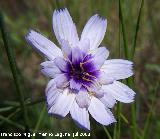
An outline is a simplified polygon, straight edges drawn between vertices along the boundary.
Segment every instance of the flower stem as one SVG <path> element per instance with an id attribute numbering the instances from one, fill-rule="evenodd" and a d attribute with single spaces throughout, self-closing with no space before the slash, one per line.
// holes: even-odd
<path id="1" fill-rule="evenodd" d="M 2 108 L 0 108 L 0 113 L 3 112 L 9 111 L 17 108 L 21 108 L 21 105 L 17 104 L 19 105 L 15 105 L 14 103 L 14 105 Z M 34 101 L 28 102 L 25 103 L 25 106 L 31 106 L 45 101 L 45 99 L 43 98 L 41 98 Z"/>
<path id="2" fill-rule="evenodd" d="M 146 120 L 144 127 L 143 134 L 142 135 L 142 139 L 146 139 L 148 134 L 149 129 L 149 125 L 150 125 L 152 118 L 154 110 L 155 112 L 156 102 L 156 97 L 159 87 L 160 84 L 159 83 L 158 81 L 152 93 L 154 94 L 154 95 L 151 102 L 151 106 L 148 114 Z"/>
<path id="3" fill-rule="evenodd" d="M 109 132 L 105 126 L 103 126 L 105 132 L 108 137 L 108 139 L 112 139 L 112 138 Z"/>
<path id="4" fill-rule="evenodd" d="M 16 127 L 20 129 L 25 130 L 25 127 L 21 125 L 16 123 L 11 120 L 0 115 L 0 120 L 1 120 Z"/>
<path id="5" fill-rule="evenodd" d="M 122 12 L 122 5 L 121 0 L 119 0 L 119 10 L 120 22 L 122 26 L 122 33 L 123 37 L 124 49 L 124 53 L 126 58 L 128 59 L 129 58 L 128 51 L 127 41 L 125 28 L 124 19 Z"/>
<path id="6" fill-rule="evenodd" d="M 46 108 L 46 106 L 43 106 L 43 108 L 41 112 L 38 120 L 33 133 L 36 133 L 40 126 L 44 116 Z M 35 137 L 34 135 L 32 139 L 35 139 Z"/>
<path id="7" fill-rule="evenodd" d="M 137 39 L 139 29 L 140 21 L 142 13 L 143 6 L 144 4 L 144 0 L 142 0 L 141 3 L 140 9 L 137 21 L 135 34 L 134 37 L 134 41 L 131 53 L 132 54 L 131 59 L 133 59 L 135 51 Z"/>
<path id="8" fill-rule="evenodd" d="M 29 128 L 28 123 L 27 111 L 24 103 L 24 95 L 21 89 L 20 84 L 20 80 L 18 75 L 16 62 L 14 57 L 13 52 L 11 47 L 9 47 L 8 41 L 8 37 L 7 32 L 5 26 L 5 24 L 2 12 L 0 10 L 0 28 L 1 32 L 4 45 L 7 55 L 9 62 L 9 63 L 11 70 L 13 76 L 16 89 L 17 95 L 19 98 L 20 103 L 22 111 L 23 111 L 23 116 L 26 130 L 27 132 Z"/>

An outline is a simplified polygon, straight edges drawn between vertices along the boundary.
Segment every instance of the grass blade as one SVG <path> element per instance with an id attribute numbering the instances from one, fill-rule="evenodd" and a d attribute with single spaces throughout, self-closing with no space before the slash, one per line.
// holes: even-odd
<path id="1" fill-rule="evenodd" d="M 11 120 L 0 115 L 0 120 L 5 122 L 18 128 L 22 130 L 25 130 L 25 127 L 19 124 L 18 124 L 15 122 Z"/>
<path id="2" fill-rule="evenodd" d="M 122 5 L 121 0 L 119 0 L 119 11 L 120 21 L 122 28 L 123 41 L 124 45 L 124 53 L 126 58 L 128 59 L 129 58 L 128 51 L 127 41 L 125 28 L 124 19 L 122 12 Z"/>
<path id="3" fill-rule="evenodd" d="M 159 87 L 159 83 L 157 83 L 157 84 L 153 91 L 154 91 L 153 94 L 154 92 L 154 97 L 152 99 L 151 106 L 148 114 L 147 117 L 144 128 L 143 132 L 142 139 L 146 139 L 148 134 L 149 129 L 149 125 L 150 125 L 153 114 L 154 110 L 155 112 L 156 100 L 156 95 L 158 91 Z"/>
<path id="4" fill-rule="evenodd" d="M 122 4 L 121 0 L 119 0 L 119 11 L 120 21 L 122 28 L 123 41 L 124 47 L 124 54 L 126 59 L 129 59 L 131 54 L 129 53 L 128 48 L 126 35 L 125 28 L 124 19 L 122 9 Z M 131 116 L 133 128 L 132 129 L 132 138 L 135 139 L 137 138 L 137 131 L 136 116 L 136 102 L 134 102 L 131 107 Z M 125 81 L 127 81 L 127 85 L 132 88 L 133 88 L 134 84 L 133 86 L 133 78 L 130 78 Z"/>
<path id="5" fill-rule="evenodd" d="M 21 108 L 21 105 L 11 105 L 13 106 L 9 106 L 1 108 L 0 109 L 0 113 L 3 112 L 9 111 L 17 108 Z M 45 98 L 41 98 L 34 101 L 28 102 L 25 103 L 25 106 L 30 106 L 41 103 L 45 101 Z"/>
<path id="6" fill-rule="evenodd" d="M 24 101 L 24 96 L 21 89 L 20 85 L 20 81 L 18 75 L 16 62 L 14 57 L 13 52 L 11 48 L 10 46 L 9 48 L 8 39 L 7 32 L 6 30 L 4 21 L 3 16 L 1 10 L 0 12 L 0 28 L 2 36 L 2 38 L 4 45 L 7 55 L 9 62 L 9 63 L 11 70 L 13 76 L 16 89 L 17 95 L 19 99 L 21 106 L 21 108 L 23 112 L 23 116 L 26 129 L 27 132 L 28 130 L 28 121 L 27 112 Z"/>
<path id="7" fill-rule="evenodd" d="M 105 126 L 103 126 L 105 132 L 108 138 L 108 139 L 112 139 L 112 138 L 109 132 Z"/>
<path id="8" fill-rule="evenodd" d="M 140 10 L 138 16 L 136 27 L 136 29 L 134 37 L 134 41 L 131 53 L 132 54 L 131 59 L 133 59 L 135 51 L 137 39 L 139 29 L 140 21 L 142 13 L 143 6 L 144 4 L 144 0 L 142 0 L 141 3 Z"/>
<path id="9" fill-rule="evenodd" d="M 7 116 L 7 119 L 10 119 L 11 118 L 20 111 L 20 108 L 19 108 L 14 111 L 14 112 Z M 0 124 L 1 126 L 4 122 L 5 124 L 5 121 L 1 121 Z"/>
<path id="10" fill-rule="evenodd" d="M 41 112 L 38 120 L 33 133 L 36 133 L 40 126 L 44 116 L 46 106 L 43 106 L 43 108 Z M 32 139 L 35 139 L 35 137 L 34 135 Z"/>

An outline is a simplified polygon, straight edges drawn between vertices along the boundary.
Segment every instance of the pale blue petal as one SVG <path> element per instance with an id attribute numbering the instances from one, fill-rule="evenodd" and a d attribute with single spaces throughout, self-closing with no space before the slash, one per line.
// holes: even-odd
<path id="1" fill-rule="evenodd" d="M 107 25 L 107 21 L 108 20 L 104 19 L 96 14 L 96 15 L 93 16 L 89 19 L 84 28 L 81 35 L 81 39 L 82 41 L 86 39 L 89 39 L 90 41 L 90 48 L 93 49 L 97 48 L 99 46 L 103 39 L 106 31 Z"/>
<path id="2" fill-rule="evenodd" d="M 128 78 L 129 77 L 133 75 L 133 70 L 132 72 L 133 64 L 131 61 L 120 59 L 110 59 L 112 60 L 107 60 L 105 61 L 103 66 L 101 67 L 101 71 L 104 71 L 108 76 L 112 77 L 117 80 L 122 79 Z"/>
<path id="3" fill-rule="evenodd" d="M 75 63 L 80 62 L 83 58 L 83 54 L 81 50 L 77 47 L 73 47 L 72 50 L 72 62 Z"/>
<path id="4" fill-rule="evenodd" d="M 60 45 L 61 45 L 61 41 L 64 40 L 68 41 L 71 46 L 71 47 L 76 45 L 79 40 L 76 28 L 74 23 L 73 22 L 71 17 L 67 9 L 66 8 L 64 9 L 56 10 L 54 11 L 52 20 L 53 22 L 53 29 L 56 37 Z"/>
<path id="5" fill-rule="evenodd" d="M 61 47 L 64 57 L 68 59 L 68 58 L 71 59 L 72 51 L 68 41 L 64 40 L 62 40 L 62 44 Z"/>
<path id="6" fill-rule="evenodd" d="M 56 102 L 58 98 L 63 91 L 57 88 L 56 89 L 56 85 L 54 79 L 53 79 L 51 80 L 50 80 L 45 90 L 47 104 L 47 108 L 50 109 Z"/>
<path id="7" fill-rule="evenodd" d="M 99 98 L 102 103 L 107 107 L 109 108 L 113 108 L 113 107 L 116 103 L 116 99 L 112 98 L 114 97 L 110 95 L 106 92 L 105 92 L 103 97 Z M 104 91 L 103 90 L 103 92 L 104 92 Z"/>
<path id="8" fill-rule="evenodd" d="M 85 108 L 83 108 L 79 107 L 79 106 L 75 100 L 70 111 L 70 113 L 72 117 L 72 118 L 79 127 L 87 130 L 90 130 L 90 124 L 88 110 Z"/>
<path id="9" fill-rule="evenodd" d="M 63 88 L 68 86 L 69 84 L 69 80 L 68 82 L 67 75 L 65 74 L 58 74 L 60 75 L 56 76 L 56 78 L 54 78 L 56 85 L 57 88 Z"/>
<path id="10" fill-rule="evenodd" d="M 74 79 L 71 79 L 69 83 L 70 83 L 70 88 L 73 89 L 80 90 L 81 86 L 82 86 L 81 83 L 76 82 Z"/>
<path id="11" fill-rule="evenodd" d="M 96 121 L 103 125 L 108 125 L 114 122 L 116 122 L 116 121 L 111 111 L 107 108 L 105 108 L 104 104 L 99 100 L 95 97 L 92 97 L 91 102 L 89 108 L 88 107 L 89 112 Z"/>
<path id="12" fill-rule="evenodd" d="M 62 54 L 62 53 L 60 49 L 52 42 L 45 37 L 35 31 L 31 30 L 30 30 L 26 36 L 25 37 L 25 38 L 29 44 L 31 44 L 33 48 L 39 52 L 40 54 L 44 55 L 47 59 L 52 60 L 56 59 L 55 58 L 55 57 L 60 56 L 61 58 Z"/>
<path id="13" fill-rule="evenodd" d="M 40 64 L 40 69 L 42 73 L 46 76 L 51 78 L 55 78 L 57 75 L 62 73 L 59 68 L 55 65 L 54 61 L 46 61 Z"/>
<path id="14" fill-rule="evenodd" d="M 79 94 L 76 94 L 76 101 L 80 108 L 88 108 L 88 107 L 90 104 L 90 100 L 89 95 L 87 91 L 88 90 L 82 89 L 77 93 Z"/>
<path id="15" fill-rule="evenodd" d="M 110 95 L 115 99 L 121 102 L 128 103 L 130 103 L 134 101 L 135 92 L 127 86 L 124 84 L 118 81 L 114 81 L 114 83 L 107 85 L 102 86 L 102 89 Z"/>
<path id="16" fill-rule="evenodd" d="M 56 57 L 54 61 L 56 66 L 63 72 L 67 72 L 67 63 L 63 58 L 59 57 L 57 57 L 57 59 Z"/>
<path id="17" fill-rule="evenodd" d="M 97 48 L 89 52 L 93 55 L 93 58 L 89 61 L 93 62 L 93 63 L 98 71 L 102 66 L 106 60 L 109 54 L 109 51 L 104 47 L 100 47 L 98 48 Z"/>
<path id="18" fill-rule="evenodd" d="M 107 74 L 105 72 L 101 71 L 98 79 L 99 79 L 99 82 L 103 85 L 105 85 L 113 83 L 114 80 L 116 80 L 112 77 L 111 77 Z"/>
<path id="19" fill-rule="evenodd" d="M 90 43 L 89 39 L 85 39 L 85 40 L 79 42 L 79 48 L 85 53 L 87 53 L 90 49 Z"/>
<path id="20" fill-rule="evenodd" d="M 100 90 L 96 90 L 94 93 L 94 96 L 100 99 L 101 98 L 104 96 L 104 92 Z"/>
<path id="21" fill-rule="evenodd" d="M 65 117 L 69 112 L 75 99 L 75 94 L 71 93 L 70 93 L 68 89 L 66 89 L 62 92 L 64 93 L 59 93 L 59 95 L 56 99 L 54 104 L 53 102 L 53 105 L 48 109 L 48 113 L 51 114 L 56 115 L 61 117 Z"/>

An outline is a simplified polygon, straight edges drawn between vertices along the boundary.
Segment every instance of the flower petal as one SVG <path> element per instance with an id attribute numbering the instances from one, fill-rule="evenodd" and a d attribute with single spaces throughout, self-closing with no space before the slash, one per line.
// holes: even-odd
<path id="1" fill-rule="evenodd" d="M 84 90 L 81 89 L 76 96 L 76 101 L 80 108 L 88 108 L 88 107 L 90 104 L 90 100 L 89 95 L 87 91 L 88 90 L 82 89 Z"/>
<path id="2" fill-rule="evenodd" d="M 106 60 L 107 56 L 108 58 L 109 52 L 105 47 L 100 47 L 98 48 L 97 48 L 92 51 L 90 51 L 90 52 L 92 56 L 93 57 L 88 60 L 89 61 L 85 61 L 84 65 L 83 63 L 83 67 L 88 67 L 89 70 L 89 67 L 94 67 L 92 66 L 93 64 L 95 68 L 91 69 L 90 72 L 95 70 L 99 70 L 102 66 Z"/>
<path id="3" fill-rule="evenodd" d="M 87 39 L 87 37 L 90 41 L 90 45 L 91 49 L 94 49 L 98 47 L 102 41 L 104 37 L 106 31 L 107 25 L 107 21 L 108 20 L 104 19 L 96 14 L 96 15 L 93 16 L 89 19 L 84 28 L 81 35 L 81 40 Z"/>
<path id="4" fill-rule="evenodd" d="M 73 79 L 71 79 L 69 83 L 70 83 L 70 87 L 71 89 L 75 89 L 79 91 L 82 85 L 80 85 L 82 84 L 77 82 Z"/>
<path id="5" fill-rule="evenodd" d="M 74 47 L 73 49 L 72 47 L 72 63 L 76 64 L 77 62 L 77 64 L 82 61 L 83 57 L 83 53 L 82 52 L 78 47 Z"/>
<path id="6" fill-rule="evenodd" d="M 59 75 L 55 77 L 57 78 L 54 78 L 56 85 L 57 88 L 62 88 L 67 87 L 69 83 L 67 77 L 67 75 L 65 74 L 59 74 Z"/>
<path id="7" fill-rule="evenodd" d="M 62 41 L 62 39 L 67 41 L 72 45 L 70 46 L 75 46 L 79 40 L 76 28 L 74 23 L 73 22 L 71 17 L 67 9 L 66 8 L 64 9 L 56 10 L 54 11 L 52 20 L 53 22 L 53 29 L 57 39 L 60 45 L 61 45 Z"/>
<path id="8" fill-rule="evenodd" d="M 102 103 L 107 107 L 110 108 L 114 108 L 112 107 L 116 104 L 116 100 L 110 95 L 106 92 L 105 92 L 103 97 L 101 98 L 99 98 Z"/>
<path id="9" fill-rule="evenodd" d="M 51 78 L 55 78 L 57 75 L 62 73 L 59 68 L 55 65 L 54 61 L 46 61 L 40 64 L 41 67 L 40 68 L 42 73 L 46 76 Z"/>
<path id="10" fill-rule="evenodd" d="M 69 92 L 69 89 L 66 89 L 62 92 L 64 93 L 59 93 L 59 95 L 56 99 L 52 106 L 48 109 L 48 113 L 51 114 L 53 114 L 61 117 L 65 117 L 69 112 L 75 99 L 75 94 Z"/>
<path id="11" fill-rule="evenodd" d="M 65 72 L 69 71 L 67 69 L 67 63 L 63 58 L 59 57 L 56 57 L 58 58 L 55 58 L 54 62 L 56 66 L 61 70 L 59 71 Z"/>
<path id="12" fill-rule="evenodd" d="M 90 43 L 89 39 L 84 39 L 84 40 L 79 42 L 79 48 L 85 53 L 87 53 L 90 49 Z"/>
<path id="13" fill-rule="evenodd" d="M 111 60 L 107 60 L 105 61 L 103 66 L 101 67 L 101 71 L 104 71 L 108 76 L 112 77 L 117 80 L 122 79 L 128 78 L 129 77 L 133 75 L 132 66 L 133 68 L 133 63 L 127 60 L 117 59 L 113 59 Z"/>
<path id="14" fill-rule="evenodd" d="M 105 108 L 105 107 L 101 101 L 94 97 L 92 97 L 91 102 L 89 108 L 88 108 L 90 113 L 94 119 L 98 122 L 103 125 L 108 125 L 114 122 L 116 122 L 116 121 L 111 111 L 107 108 Z"/>
<path id="15" fill-rule="evenodd" d="M 38 33 L 32 30 L 30 30 L 26 36 L 25 37 L 25 38 L 29 44 L 31 44 L 33 48 L 34 48 L 40 53 L 46 57 L 47 59 L 52 60 L 56 57 L 58 56 L 62 56 L 62 53 L 60 49 L 52 42 L 45 37 Z"/>
<path id="16" fill-rule="evenodd" d="M 107 47 L 101 47 L 103 46 L 100 47 L 95 49 L 91 51 L 91 53 L 94 57 L 99 58 L 101 58 L 103 61 L 103 59 L 107 59 L 109 55 L 109 51 L 105 48 Z"/>
<path id="17" fill-rule="evenodd" d="M 113 83 L 114 80 L 116 80 L 112 77 L 108 76 L 105 72 L 101 71 L 99 75 L 99 80 L 102 85 L 105 85 Z"/>
<path id="18" fill-rule="evenodd" d="M 68 59 L 71 60 L 72 54 L 72 50 L 70 46 L 68 41 L 64 40 L 62 40 L 62 44 L 61 47 L 63 54 L 63 55 L 66 59 L 70 58 Z"/>
<path id="19" fill-rule="evenodd" d="M 102 89 L 110 95 L 115 99 L 121 102 L 126 103 L 130 103 L 134 101 L 135 92 L 129 88 L 129 87 L 122 83 L 118 81 L 115 81 L 111 84 L 102 86 Z"/>
<path id="20" fill-rule="evenodd" d="M 79 107 L 79 106 L 75 100 L 70 111 L 70 113 L 72 117 L 72 118 L 75 122 L 80 128 L 83 128 L 87 130 L 90 130 L 90 124 L 88 110 L 85 108 L 83 108 Z"/>
<path id="21" fill-rule="evenodd" d="M 46 98 L 47 102 L 47 106 L 49 110 L 55 103 L 57 99 L 60 95 L 62 92 L 63 94 L 63 91 L 57 88 L 56 87 L 54 79 L 50 80 L 45 90 Z"/>

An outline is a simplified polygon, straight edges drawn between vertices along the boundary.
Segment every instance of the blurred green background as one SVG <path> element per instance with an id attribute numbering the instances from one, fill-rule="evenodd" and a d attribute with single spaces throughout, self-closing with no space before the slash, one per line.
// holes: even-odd
<path id="1" fill-rule="evenodd" d="M 48 79 L 40 73 L 39 64 L 45 60 L 30 47 L 25 40 L 24 37 L 30 28 L 37 30 L 57 44 L 58 44 L 52 30 L 52 14 L 54 10 L 59 7 L 67 7 L 77 27 L 79 35 L 88 18 L 93 14 L 97 13 L 107 18 L 108 24 L 106 34 L 102 44 L 106 45 L 110 52 L 110 58 L 126 58 L 124 53 L 123 32 L 120 21 L 119 0 L 38 0 L 0 0 L 0 8 L 4 16 L 5 24 L 9 40 L 9 47 L 11 47 L 13 51 L 18 68 L 18 75 L 20 78 L 20 85 L 25 98 L 25 102 L 27 104 L 28 121 L 30 130 L 40 132 L 50 132 L 54 133 L 59 132 L 86 132 L 80 129 L 74 124 L 69 115 L 65 119 L 61 120 L 51 117 L 47 113 L 46 106 L 44 100 L 44 90 Z M 135 73 L 132 86 L 136 93 L 136 104 L 121 104 L 121 109 L 119 114 L 117 114 L 117 106 L 112 110 L 118 122 L 117 124 L 112 124 L 106 128 L 112 138 L 128 139 L 135 138 L 132 134 L 133 126 L 136 123 L 137 127 L 136 138 L 153 139 L 160 139 L 160 89 L 159 85 L 160 79 L 160 12 L 160 0 L 144 0 L 139 27 L 135 52 L 133 60 Z M 24 132 L 23 114 L 19 107 L 19 102 L 14 83 L 8 60 L 1 35 L 0 36 L 0 132 Z M 121 0 L 121 5 L 126 36 L 125 35 L 128 51 L 130 54 L 134 43 L 137 21 L 141 5 L 141 0 Z M 102 125 L 98 124 L 91 117 L 91 137 L 76 137 L 77 139 L 81 138 L 104 139 L 109 138 Z M 131 105 L 136 105 L 135 114 L 135 123 L 131 123 L 133 122 L 133 114 L 131 111 Z M 48 137 L 35 137 L 38 138 L 50 138 Z M 118 131 L 119 137 L 115 135 Z M 65 137 L 69 139 L 73 137 Z"/>

